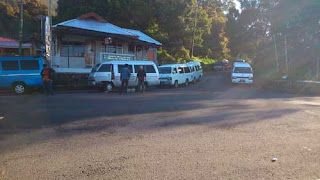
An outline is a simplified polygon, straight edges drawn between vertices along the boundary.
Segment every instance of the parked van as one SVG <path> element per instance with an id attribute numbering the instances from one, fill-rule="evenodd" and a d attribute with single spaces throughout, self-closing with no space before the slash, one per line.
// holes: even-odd
<path id="1" fill-rule="evenodd" d="M 43 68 L 43 64 L 46 63 L 44 58 L 40 57 L 0 57 L 0 88 L 12 88 L 16 94 L 21 94 L 25 93 L 28 89 L 35 88 L 39 88 L 43 86 L 42 78 L 40 73 Z"/>
<path id="2" fill-rule="evenodd" d="M 131 72 L 131 75 L 129 80 L 128 87 L 135 87 L 138 85 L 137 78 L 137 73 L 139 70 L 139 66 L 143 66 L 146 72 L 146 87 L 156 86 L 160 85 L 159 77 L 159 73 L 158 69 L 156 65 L 153 61 L 107 61 L 109 62 L 104 62 L 95 66 L 92 71 L 89 75 L 88 81 L 89 85 L 94 86 L 100 87 L 103 91 L 111 91 L 115 88 L 119 88 L 121 86 L 120 73 L 123 68 L 127 63 Z"/>
<path id="3" fill-rule="evenodd" d="M 252 68 L 249 63 L 241 62 L 235 62 L 234 65 L 233 70 L 231 76 L 232 83 L 237 83 L 252 84 L 253 82 L 253 72 Z"/>
<path id="4" fill-rule="evenodd" d="M 159 66 L 160 79 L 160 83 L 161 85 L 165 85 L 174 86 L 176 89 L 179 85 L 183 84 L 187 86 L 189 85 L 190 80 L 194 79 L 193 78 L 193 74 L 191 72 L 190 67 L 185 64 L 169 64 L 165 65 Z"/>
<path id="5" fill-rule="evenodd" d="M 187 64 L 190 68 L 191 71 L 193 75 L 193 82 L 197 82 L 198 81 L 202 78 L 203 74 L 203 72 L 202 67 L 200 62 L 192 61 L 190 62 L 187 63 Z"/>

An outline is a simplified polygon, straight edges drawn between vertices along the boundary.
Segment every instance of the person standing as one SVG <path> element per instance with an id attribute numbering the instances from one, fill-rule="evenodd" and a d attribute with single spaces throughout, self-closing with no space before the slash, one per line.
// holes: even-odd
<path id="1" fill-rule="evenodd" d="M 141 93 L 143 92 L 145 87 L 146 73 L 143 66 L 140 66 L 137 75 L 138 86 Z"/>
<path id="2" fill-rule="evenodd" d="M 47 64 L 44 64 L 43 66 L 43 70 L 41 71 L 42 81 L 43 79 L 43 84 L 44 94 L 46 95 L 50 95 L 48 94 L 54 95 L 53 88 L 53 84 L 52 86 L 53 82 L 54 70 L 50 68 L 49 68 Z"/>
<path id="3" fill-rule="evenodd" d="M 128 67 L 130 66 L 127 64 L 125 64 L 123 69 L 121 71 L 120 77 L 121 83 L 120 94 L 124 93 L 122 92 L 126 93 L 127 92 L 128 84 L 130 77 L 131 73 Z"/>

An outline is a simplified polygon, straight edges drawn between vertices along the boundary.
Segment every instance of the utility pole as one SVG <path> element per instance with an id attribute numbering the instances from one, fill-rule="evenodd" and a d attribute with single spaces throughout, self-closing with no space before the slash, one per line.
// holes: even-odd
<path id="1" fill-rule="evenodd" d="M 288 74 L 289 72 L 288 60 L 288 56 L 287 43 L 287 37 L 285 34 L 285 51 L 286 65 L 286 70 Z"/>
<path id="2" fill-rule="evenodd" d="M 197 22 L 198 12 L 199 4 L 197 0 L 197 2 L 196 9 L 194 21 L 193 35 L 191 49 L 191 58 L 193 58 L 194 50 L 195 37 Z"/>
<path id="3" fill-rule="evenodd" d="M 274 42 L 275 52 L 276 63 L 278 72 L 280 71 L 278 58 L 277 45 L 276 41 L 276 37 L 277 36 L 273 35 Z"/>
<path id="4" fill-rule="evenodd" d="M 22 49 L 23 33 L 23 2 L 24 1 L 20 0 L 20 22 L 19 37 L 19 48 L 18 50 L 19 56 L 22 56 Z"/>

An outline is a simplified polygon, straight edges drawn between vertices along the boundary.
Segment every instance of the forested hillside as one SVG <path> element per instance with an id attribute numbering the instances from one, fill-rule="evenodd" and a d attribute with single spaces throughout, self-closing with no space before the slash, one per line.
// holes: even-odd
<path id="1" fill-rule="evenodd" d="M 197 19 L 195 33 L 195 56 L 213 58 L 229 58 L 228 38 L 226 35 L 226 18 L 224 13 L 232 3 L 228 1 L 223 2 L 219 0 L 201 1 L 197 9 L 197 0 L 82 0 L 80 4 L 78 0 L 58 0 L 57 21 L 58 22 L 70 19 L 89 12 L 95 12 L 103 17 L 108 21 L 119 26 L 129 28 L 140 30 L 150 35 L 164 44 L 163 49 L 158 56 L 166 61 L 176 61 L 181 62 L 190 59 L 190 54 L 192 43 L 196 12 L 197 10 Z"/>
<path id="2" fill-rule="evenodd" d="M 233 59 L 241 57 L 252 62 L 257 70 L 271 76 L 279 71 L 286 73 L 285 38 L 287 39 L 288 58 L 288 65 L 289 73 L 298 76 L 311 79 L 315 73 L 316 60 L 319 56 L 320 22 L 320 0 L 239 0 L 241 8 L 236 8 L 232 0 L 58 0 L 55 19 L 54 23 L 60 22 L 77 17 L 88 12 L 94 12 L 100 15 L 108 21 L 122 27 L 140 30 L 144 32 L 163 43 L 163 49 L 159 50 L 159 59 L 164 62 L 183 62 L 191 59 L 191 49 L 194 36 L 194 59 L 208 63 L 213 62 L 212 59 L 229 58 Z M 34 17 L 38 15 L 44 15 L 47 11 L 47 0 L 24 0 L 24 41 L 36 41 L 40 30 L 40 21 Z M 0 36 L 18 37 L 18 25 L 19 9 L 17 0 L 0 0 Z M 279 67 L 276 66 L 275 49 L 276 41 Z"/>
<path id="3" fill-rule="evenodd" d="M 24 27 L 23 40 L 26 42 L 34 41 L 39 43 L 40 25 L 40 19 L 36 16 L 43 15 L 47 15 L 48 0 L 23 0 L 24 8 Z M 18 39 L 19 28 L 20 8 L 20 0 L 0 0 L 0 36 L 8 37 Z M 52 1 L 52 9 L 56 9 L 57 5 L 56 1 Z"/>

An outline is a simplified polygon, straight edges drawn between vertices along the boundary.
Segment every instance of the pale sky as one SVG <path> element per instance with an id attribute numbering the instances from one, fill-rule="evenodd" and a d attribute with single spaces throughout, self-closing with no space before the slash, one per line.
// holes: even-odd
<path id="1" fill-rule="evenodd" d="M 239 11 L 241 7 L 241 6 L 238 0 L 233 0 L 236 5 L 236 7 Z"/>

